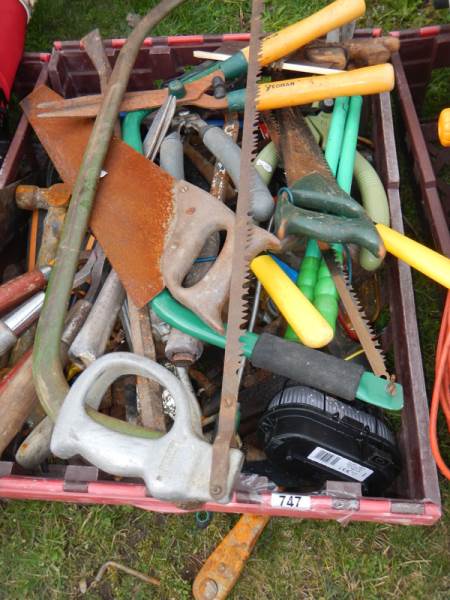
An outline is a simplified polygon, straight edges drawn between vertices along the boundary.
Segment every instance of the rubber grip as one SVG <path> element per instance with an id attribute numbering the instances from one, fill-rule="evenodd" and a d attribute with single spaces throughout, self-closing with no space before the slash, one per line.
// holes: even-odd
<path id="1" fill-rule="evenodd" d="M 217 127 L 209 127 L 205 132 L 203 136 L 203 141 L 205 145 L 211 152 L 223 165 L 225 169 L 229 174 L 236 188 L 239 189 L 241 151 L 238 145 L 221 129 Z M 273 212 L 274 206 L 274 201 L 266 185 L 255 169 L 254 172 L 255 175 L 252 183 L 251 204 L 252 215 L 256 222 L 263 222 L 270 218 Z"/>
<path id="2" fill-rule="evenodd" d="M 382 224 L 377 224 L 376 228 L 382 239 L 387 251 L 433 280 L 450 290 L 450 259 L 443 255 Z"/>
<path id="3" fill-rule="evenodd" d="M 165 137 L 160 146 L 160 166 L 177 180 L 185 180 L 184 167 L 184 152 L 180 134 L 176 130 Z"/>
<path id="4" fill-rule="evenodd" d="M 260 65 L 267 65 L 291 53 L 295 50 L 320 37 L 332 30 L 340 27 L 364 15 L 366 7 L 364 0 L 337 0 L 313 14 L 285 28 L 278 32 L 268 36 L 263 40 L 261 52 Z M 248 60 L 249 47 L 240 50 Z"/>
<path id="5" fill-rule="evenodd" d="M 289 342 L 278 337 L 265 333 L 259 336 L 250 359 L 253 366 L 264 369 L 306 385 L 346 400 L 351 401 L 355 399 L 357 390 L 365 367 L 306 347 L 294 342 Z"/>
<path id="6" fill-rule="evenodd" d="M 323 347 L 333 339 L 333 330 L 327 322 L 311 303 L 270 256 L 263 255 L 254 259 L 251 263 L 251 268 L 254 273 L 302 343 L 309 347 L 318 348 Z"/>
<path id="7" fill-rule="evenodd" d="M 391 64 L 376 65 L 330 75 L 316 76 L 259 84 L 259 94 L 257 102 L 257 107 L 260 111 L 308 104 L 330 98 L 335 98 L 344 96 L 367 95 L 392 91 L 395 81 L 394 71 Z M 228 95 L 232 96 L 233 92 Z"/>

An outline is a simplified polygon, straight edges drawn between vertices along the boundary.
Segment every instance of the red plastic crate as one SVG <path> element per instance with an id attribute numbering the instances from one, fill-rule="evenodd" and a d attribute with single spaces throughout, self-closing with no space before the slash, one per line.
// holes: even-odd
<path id="1" fill-rule="evenodd" d="M 433 524 L 439 519 L 441 512 L 440 496 L 436 470 L 430 451 L 428 439 L 428 406 L 422 366 L 411 274 L 408 266 L 390 257 L 387 261 L 387 278 L 391 316 L 388 338 L 392 340 L 398 378 L 404 387 L 405 401 L 398 441 L 404 462 L 404 469 L 399 479 L 395 498 L 375 498 L 361 497 L 359 485 L 331 482 L 320 495 L 299 495 L 294 508 L 271 506 L 276 496 L 238 491 L 228 505 L 210 503 L 203 506 L 205 510 L 240 513 L 253 513 L 316 519 L 331 519 L 339 521 L 371 521 L 405 524 Z M 94 467 L 50 465 L 49 474 L 26 473 L 13 463 L 0 461 L 0 496 L 6 498 L 52 500 L 81 503 L 110 504 L 126 504 L 152 511 L 178 513 L 185 511 L 172 504 L 148 497 L 144 484 L 130 480 L 115 481 L 101 473 Z M 194 49 L 216 49 L 224 43 L 246 42 L 248 34 L 182 36 L 163 38 L 148 38 L 141 49 L 130 81 L 129 90 L 149 89 L 156 79 L 167 79 L 181 73 L 184 65 L 199 63 L 192 55 Z M 42 63 L 38 81 L 47 83 L 59 93 L 67 97 L 99 92 L 98 78 L 79 41 L 73 42 L 56 42 L 49 63 Z M 399 187 L 399 176 L 390 95 L 384 94 L 372 98 L 369 102 L 373 117 L 373 139 L 375 143 L 377 166 L 387 188 L 393 228 L 403 232 Z M 20 160 L 26 148 L 29 130 L 23 117 L 0 172 L 0 188 L 13 181 Z M 118 39 L 106 41 L 107 54 L 114 63 L 123 41 Z M 27 92 L 30 80 L 22 81 L 19 74 L 18 89 Z M 380 35 L 380 30 L 359 30 L 356 35 Z M 25 55 L 24 66 L 30 58 Z"/>

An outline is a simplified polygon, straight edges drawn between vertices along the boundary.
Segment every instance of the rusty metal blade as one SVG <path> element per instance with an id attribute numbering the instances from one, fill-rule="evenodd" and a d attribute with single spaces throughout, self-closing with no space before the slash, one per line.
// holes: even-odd
<path id="1" fill-rule="evenodd" d="M 386 368 L 383 354 L 379 348 L 376 339 L 376 335 L 371 329 L 357 298 L 347 280 L 339 263 L 338 263 L 332 250 L 323 252 L 323 257 L 330 272 L 343 305 L 357 334 L 362 347 L 367 357 L 369 363 L 375 375 L 385 377 L 390 381 L 390 376 Z"/>
<path id="2" fill-rule="evenodd" d="M 100 181 L 90 222 L 90 226 L 127 291 L 137 306 L 141 307 L 164 288 L 160 264 L 161 257 L 174 212 L 172 190 L 175 181 L 171 176 L 118 139 L 113 137 L 104 167 L 104 175 Z M 25 113 L 63 181 L 70 186 L 74 185 L 93 123 L 90 119 L 67 118 L 41 119 L 37 118 L 37 105 L 43 102 L 57 100 L 61 97 L 44 85 L 33 91 L 22 103 Z"/>
<path id="3" fill-rule="evenodd" d="M 275 142 L 283 159 L 288 187 L 298 180 L 312 173 L 318 173 L 334 185 L 337 185 L 325 159 L 322 151 L 313 136 L 302 114 L 299 109 L 290 108 L 274 111 L 267 121 L 271 135 L 274 134 Z"/>
<path id="4" fill-rule="evenodd" d="M 217 500 L 221 498 L 225 491 L 229 468 L 229 450 L 234 435 L 240 380 L 239 373 L 243 358 L 243 352 L 240 338 L 246 326 L 248 315 L 248 301 L 246 297 L 246 287 L 249 280 L 249 261 L 248 250 L 254 226 L 251 217 L 251 195 L 254 172 L 251 167 L 256 151 L 256 130 L 258 114 L 256 109 L 258 88 L 257 84 L 259 72 L 259 58 L 262 36 L 262 26 L 263 0 L 253 0 L 252 5 L 251 36 L 247 80 L 240 173 L 240 182 L 236 213 L 236 226 L 234 242 L 227 331 L 218 430 L 214 443 L 210 482 L 210 494 Z"/>

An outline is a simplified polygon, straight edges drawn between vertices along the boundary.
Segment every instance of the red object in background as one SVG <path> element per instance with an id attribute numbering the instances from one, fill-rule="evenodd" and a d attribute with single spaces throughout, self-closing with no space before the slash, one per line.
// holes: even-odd
<path id="1" fill-rule="evenodd" d="M 23 54 L 26 28 L 27 24 L 27 13 L 24 7 L 19 0 L 0 0 L 0 106 L 4 102 L 9 100 L 16 72 Z"/>

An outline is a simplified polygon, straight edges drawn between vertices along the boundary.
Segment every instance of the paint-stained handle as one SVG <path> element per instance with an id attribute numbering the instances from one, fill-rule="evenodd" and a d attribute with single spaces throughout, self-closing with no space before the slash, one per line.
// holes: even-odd
<path id="1" fill-rule="evenodd" d="M 415 269 L 447 288 L 450 289 L 450 259 L 443 255 L 417 242 L 382 224 L 377 224 L 376 227 L 382 239 L 387 251 L 402 260 Z"/>
<path id="2" fill-rule="evenodd" d="M 303 344 L 312 348 L 321 348 L 330 342 L 333 338 L 333 329 L 295 284 L 289 278 L 270 256 L 263 255 L 254 259 L 251 263 L 252 270 L 284 317 Z"/>
<path id="3" fill-rule="evenodd" d="M 216 600 L 225 600 L 236 583 L 254 547 L 270 518 L 266 516 L 247 514 L 242 516 L 237 523 L 208 558 L 194 580 L 193 589 L 193 597 L 197 600 L 208 600 L 212 598 Z"/>
<path id="4" fill-rule="evenodd" d="M 364 14 L 366 8 L 364 0 L 337 0 L 306 18 L 285 28 L 278 32 L 268 36 L 263 41 L 260 61 L 262 65 L 267 65 L 291 53 L 295 50 L 339 27 L 356 19 Z M 241 50 L 248 62 L 248 47 Z"/>

